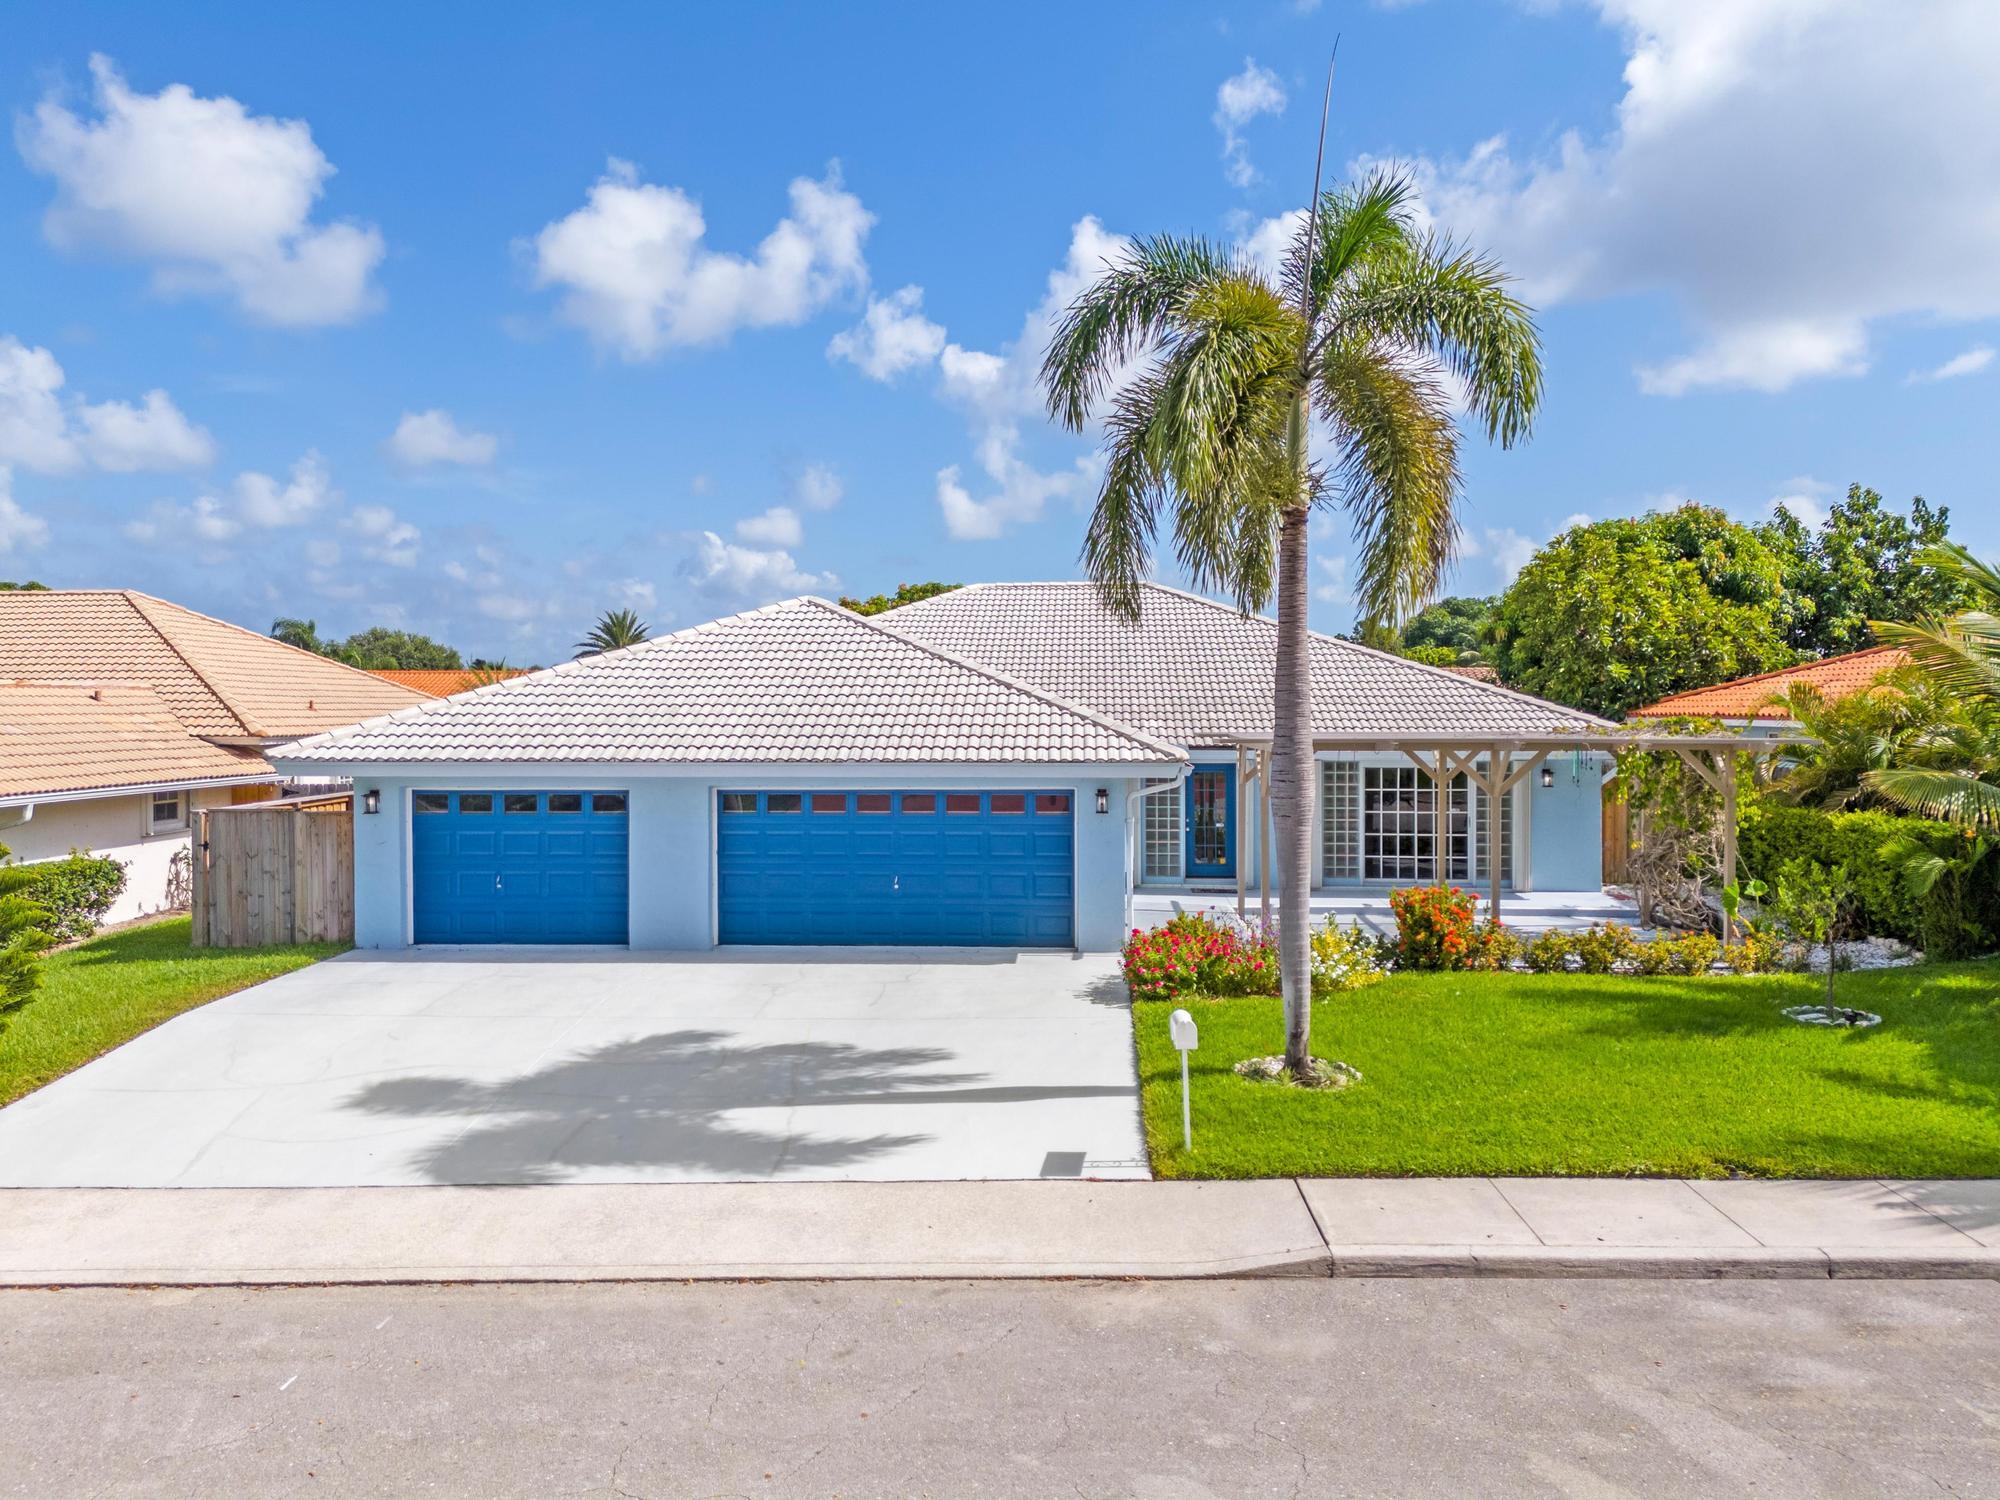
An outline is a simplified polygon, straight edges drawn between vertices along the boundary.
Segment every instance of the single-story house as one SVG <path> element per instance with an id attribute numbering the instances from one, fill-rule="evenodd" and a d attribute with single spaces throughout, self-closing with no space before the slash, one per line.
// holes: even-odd
<path id="1" fill-rule="evenodd" d="M 0 591 L 0 842 L 19 863 L 64 857 L 75 849 L 115 858 L 127 866 L 127 886 L 105 918 L 115 923 L 186 904 L 175 856 L 187 852 L 196 811 L 275 794 L 282 776 L 262 754 L 266 746 L 426 700 L 420 694 L 208 616 L 129 590 Z"/>
<path id="2" fill-rule="evenodd" d="M 1881 677 L 1908 664 L 1912 658 L 1900 647 L 1880 645 L 1675 694 L 1633 711 L 1632 718 L 1643 721 L 1683 717 L 1718 720 L 1723 726 L 1758 738 L 1798 732 L 1802 727 L 1790 714 L 1784 700 L 1794 684 L 1809 685 L 1831 702 L 1872 687 Z"/>
<path id="3" fill-rule="evenodd" d="M 1177 590 L 1147 585 L 1136 625 L 1113 616 L 1086 583 L 975 585 L 868 619 L 816 598 L 799 598 L 313 736 L 270 753 L 287 773 L 352 777 L 356 788 L 356 940 L 359 945 L 598 942 L 672 951 L 728 944 L 942 944 L 1116 948 L 1134 889 L 1195 890 L 1241 877 L 1258 811 L 1240 780 L 1250 741 L 1270 735 L 1274 623 Z M 1616 729 L 1577 711 L 1330 637 L 1312 637 L 1314 735 L 1318 742 L 1315 879 L 1330 888 L 1381 889 L 1434 879 L 1500 878 L 1513 890 L 1599 891 L 1602 769 L 1594 752 L 1545 760 L 1550 740 Z M 1540 771 L 1507 793 L 1496 852 L 1478 793 L 1459 774 L 1443 817 L 1411 746 L 1468 740 L 1503 753 L 1541 739 Z"/>

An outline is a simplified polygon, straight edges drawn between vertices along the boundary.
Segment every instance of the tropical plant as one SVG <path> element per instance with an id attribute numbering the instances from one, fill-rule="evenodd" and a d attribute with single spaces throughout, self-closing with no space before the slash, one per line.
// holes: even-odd
<path id="1" fill-rule="evenodd" d="M 1871 772 L 1902 768 L 1955 770 L 2000 759 L 2000 717 L 1980 713 L 1954 689 L 1912 663 L 1885 673 L 1866 688 L 1831 700 L 1810 683 L 1793 683 L 1780 701 L 1810 739 L 1792 754 L 1771 789 L 1782 801 L 1833 810 L 1879 806 L 1886 801 L 1868 781 Z"/>
<path id="2" fill-rule="evenodd" d="M 620 649 L 641 643 L 650 638 L 650 628 L 629 607 L 605 611 L 578 646 L 575 654 L 579 657 Z"/>
<path id="3" fill-rule="evenodd" d="M 1960 764 L 1953 766 L 1894 766 L 1867 771 L 1862 780 L 1868 790 L 1893 805 L 1982 833 L 2000 830 L 2000 567 L 1977 560 L 1963 545 L 1947 543 L 1926 553 L 1926 558 L 1962 584 L 1969 606 L 1940 622 L 1871 622 L 1883 643 L 1901 646 L 1937 687 L 1956 696 L 1981 733 Z"/>
<path id="4" fill-rule="evenodd" d="M 1836 943 L 1851 914 L 1855 881 L 1844 865 L 1825 866 L 1811 860 L 1792 860 L 1779 871 L 1771 907 L 1781 929 L 1803 950 L 1802 957 L 1809 957 L 1811 948 L 1824 945 L 1827 952 L 1826 977 L 1826 1002 L 1834 1004 L 1834 974 L 1841 965 Z"/>
<path id="5" fill-rule="evenodd" d="M 1205 239 L 1162 236 L 1134 242 L 1069 307 L 1048 348 L 1041 373 L 1051 415 L 1077 432 L 1105 405 L 1106 467 L 1081 557 L 1106 604 L 1135 619 L 1163 520 L 1175 558 L 1195 586 L 1222 592 L 1246 612 L 1277 602 L 1270 790 L 1281 895 L 1280 951 L 1288 1068 L 1309 1070 L 1313 721 L 1308 676 L 1308 524 L 1316 506 L 1338 506 L 1353 526 L 1356 598 L 1363 620 L 1399 622 L 1433 596 L 1458 550 L 1461 489 L 1457 430 L 1446 376 L 1456 382 L 1467 416 L 1504 447 L 1526 438 L 1541 396 L 1540 344 L 1530 310 L 1512 295 L 1497 262 L 1419 228 L 1408 179 L 1383 171 L 1356 185 L 1314 194 L 1278 278 Z M 1330 459 L 1317 464 L 1308 452 L 1317 423 Z"/>
<path id="6" fill-rule="evenodd" d="M 11 868 L 19 871 L 18 891 L 45 913 L 40 925 L 52 941 L 67 942 L 89 937 L 127 885 L 127 866 L 119 860 L 72 849 L 69 856 Z"/>
<path id="7" fill-rule="evenodd" d="M 1475 917 L 1476 897 L 1456 886 L 1437 885 L 1393 890 L 1389 899 L 1398 927 L 1391 951 L 1398 968 L 1416 970 L 1453 970 L 1464 968 L 1477 936 Z"/>
<path id="8" fill-rule="evenodd" d="M 4 1029 L 7 1018 L 27 1005 L 40 984 L 40 955 L 53 941 L 46 930 L 50 914 L 33 896 L 38 879 L 32 866 L 0 866 L 0 1029 Z M 0 844 L 0 862 L 4 862 L 11 852 Z"/>
<path id="9" fill-rule="evenodd" d="M 893 594 L 879 594 L 865 598 L 842 596 L 839 600 L 840 605 L 856 613 L 868 616 L 880 614 L 907 604 L 918 602 L 955 590 L 962 585 L 932 581 L 918 584 L 899 584 Z"/>

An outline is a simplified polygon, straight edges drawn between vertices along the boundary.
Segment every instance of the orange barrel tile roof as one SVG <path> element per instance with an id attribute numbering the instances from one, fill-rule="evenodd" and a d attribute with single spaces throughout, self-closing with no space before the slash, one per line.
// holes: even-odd
<path id="1" fill-rule="evenodd" d="M 194 736 L 149 684 L 128 682 L 85 683 L 0 680 L 0 796 L 6 798 L 155 785 L 273 779 L 275 772 L 255 751 L 215 745 Z"/>
<path id="2" fill-rule="evenodd" d="M 1908 653 L 1895 646 L 1878 646 L 1675 694 L 1634 711 L 1634 716 L 1649 718 L 1682 717 L 1781 720 L 1791 717 L 1780 701 L 1794 683 L 1808 683 L 1831 701 L 1872 686 L 1883 674 L 1909 663 Z"/>
<path id="3" fill-rule="evenodd" d="M 476 669 L 369 669 L 371 675 L 434 698 L 449 697 L 490 683 L 527 675 L 528 668 Z"/>

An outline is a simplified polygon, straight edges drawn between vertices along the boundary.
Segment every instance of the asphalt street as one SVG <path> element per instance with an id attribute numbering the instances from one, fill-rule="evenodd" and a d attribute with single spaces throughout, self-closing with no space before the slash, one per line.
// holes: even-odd
<path id="1" fill-rule="evenodd" d="M 634 1284 L 0 1293 L 0 1493 L 26 1496 L 1074 1496 L 1177 1500 L 1245 1496 L 2000 1496 L 2000 1282 L 1347 1281 L 1343 1282 Z"/>

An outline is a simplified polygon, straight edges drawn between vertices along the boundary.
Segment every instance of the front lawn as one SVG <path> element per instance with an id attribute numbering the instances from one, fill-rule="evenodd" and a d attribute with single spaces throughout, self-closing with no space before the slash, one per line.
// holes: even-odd
<path id="1" fill-rule="evenodd" d="M 10 1017 L 0 1035 L 0 1106 L 15 1100 L 185 1010 L 342 951 L 345 945 L 317 944 L 248 949 L 190 949 L 190 920 L 182 917 L 111 933 L 49 956 L 44 962 L 43 985 L 25 1009 Z"/>
<path id="2" fill-rule="evenodd" d="M 1752 1175 L 1776 1177 L 2000 1176 L 2000 963 L 1985 962 L 1841 975 L 1838 1000 L 1885 1016 L 1882 1026 L 1863 1031 L 1818 1029 L 1783 1018 L 1780 1006 L 1821 1000 L 1824 980 L 1808 976 L 1657 978 L 1471 973 L 1402 974 L 1313 1006 L 1313 1051 L 1360 1068 L 1364 1083 L 1327 1092 L 1245 1080 L 1230 1071 L 1237 1060 L 1282 1051 L 1281 1005 L 1275 998 L 1182 1002 L 1198 1020 L 1200 1047 L 1192 1056 L 1195 1152 L 1182 1150 L 1178 1059 L 1168 1037 L 1169 1001 L 1134 1005 L 1146 1130 L 1155 1172 L 1162 1177 L 1250 1177 L 1292 1175 Z"/>

